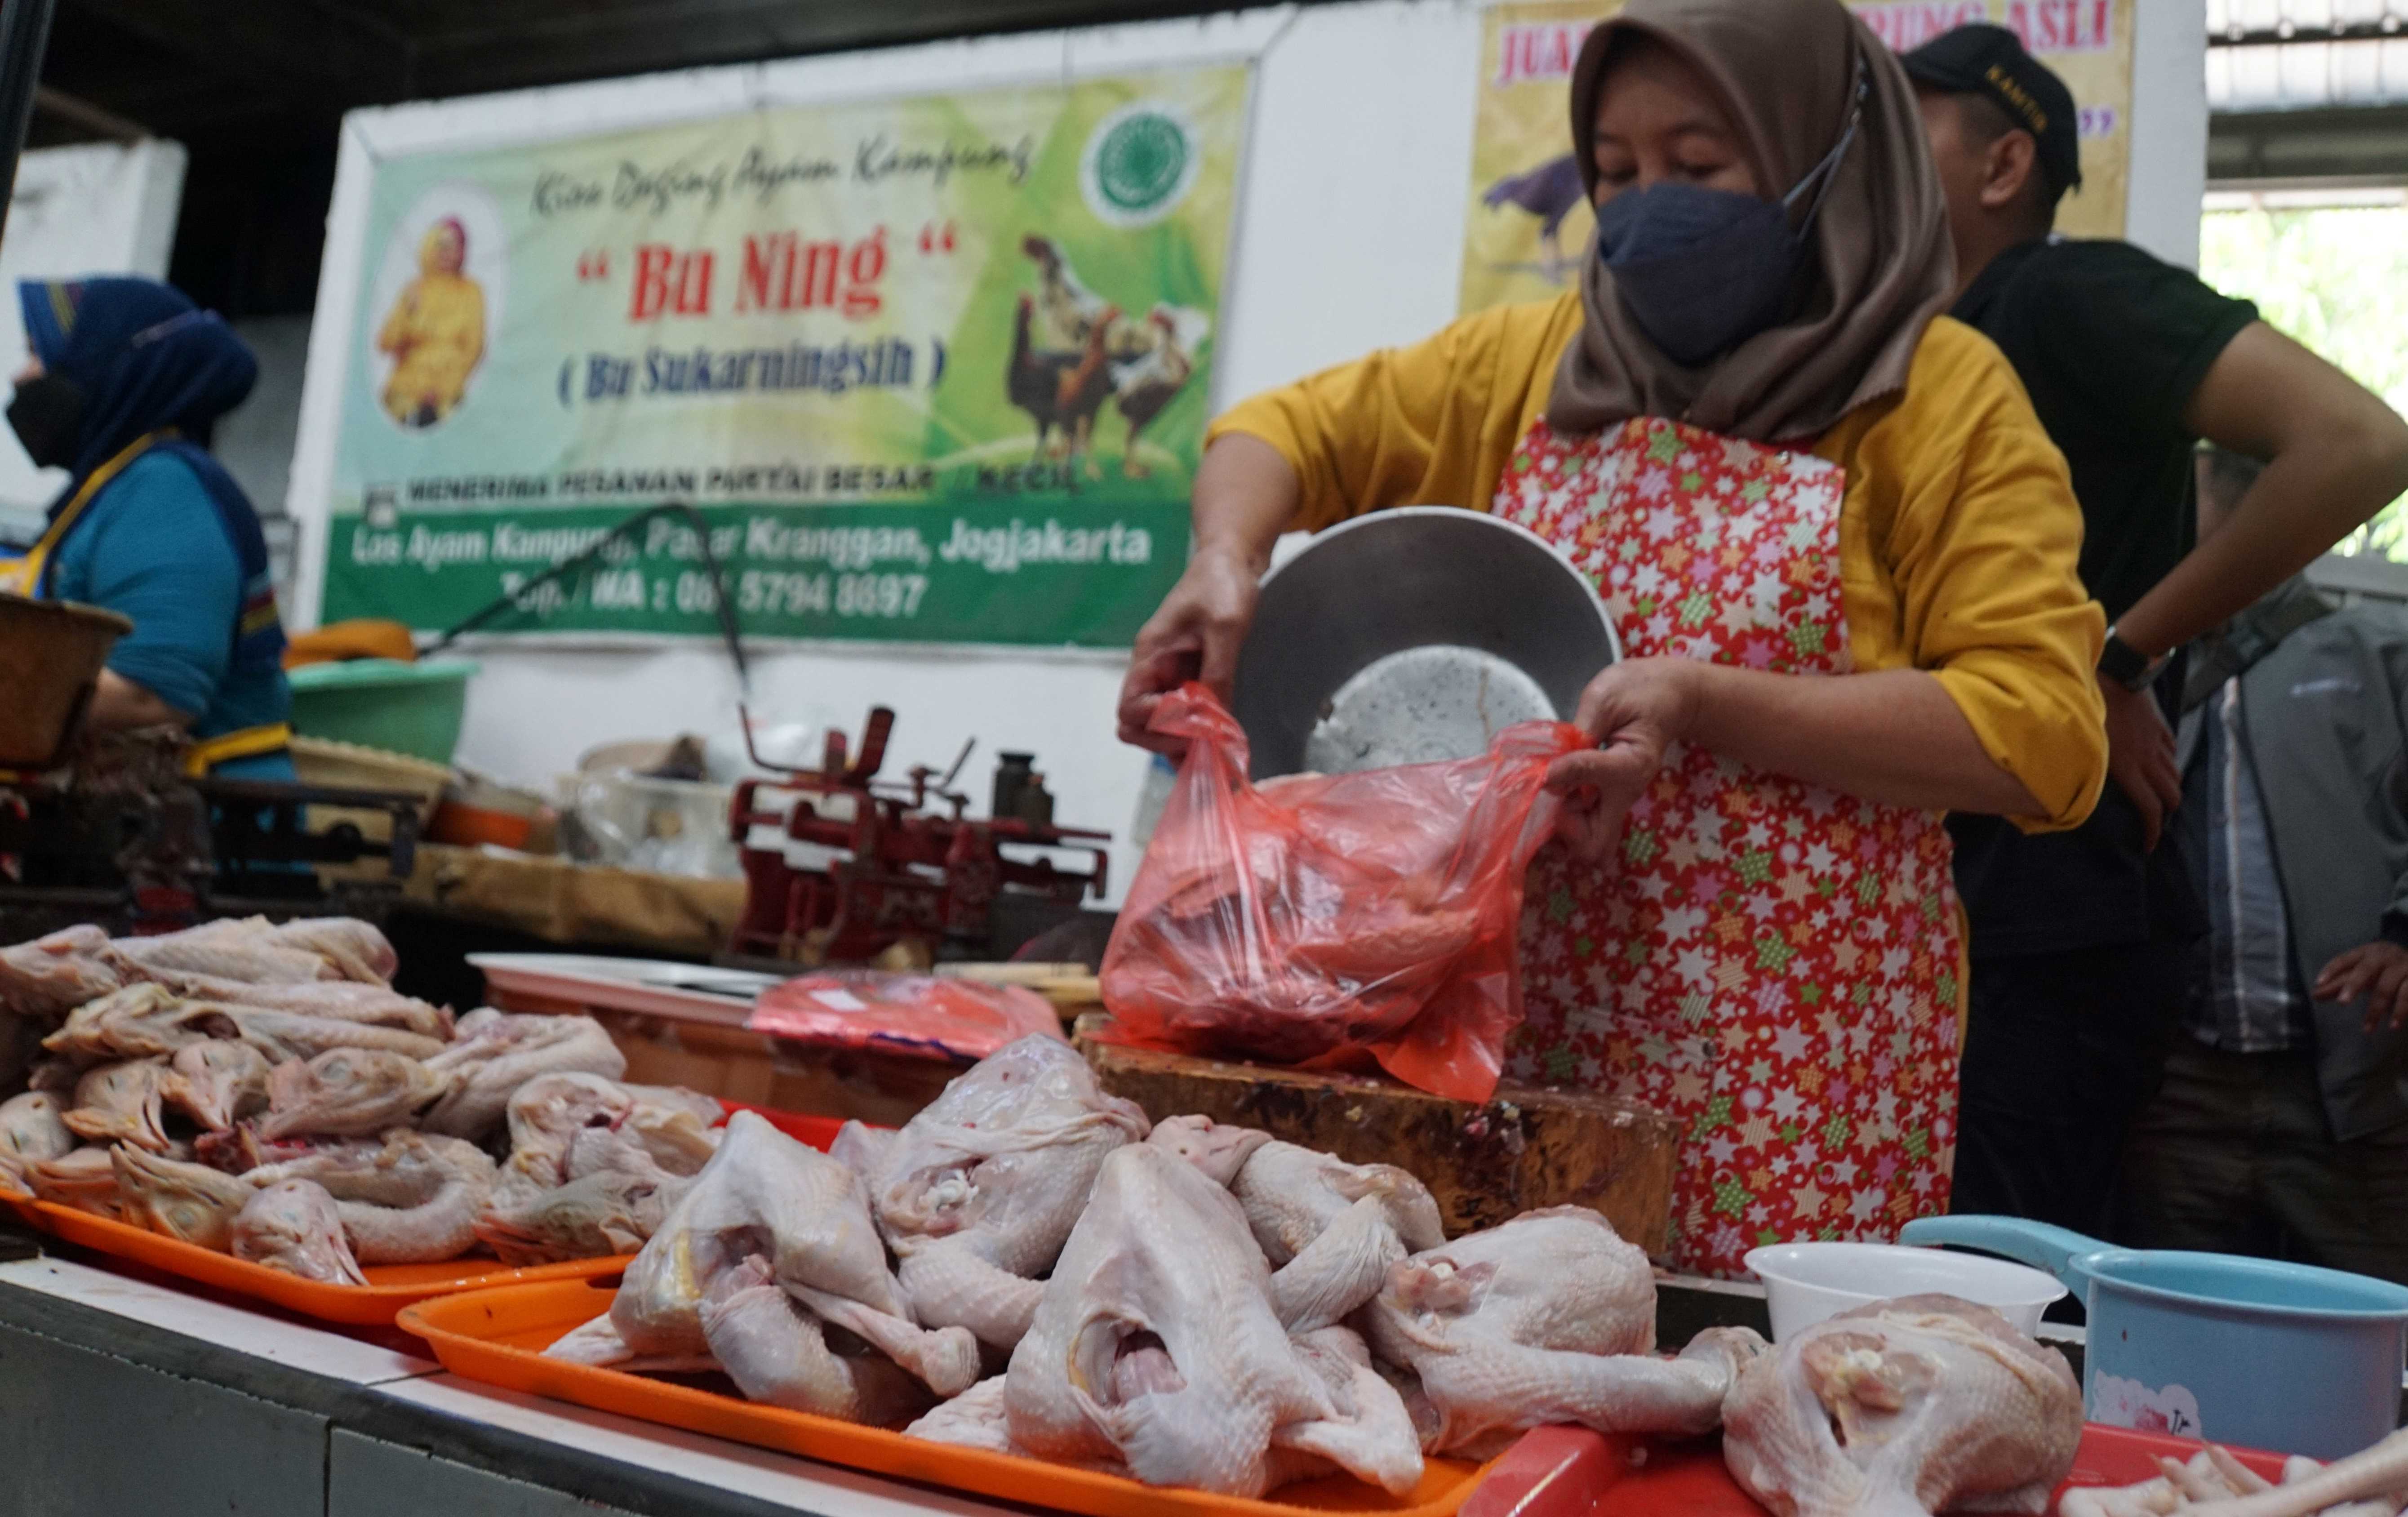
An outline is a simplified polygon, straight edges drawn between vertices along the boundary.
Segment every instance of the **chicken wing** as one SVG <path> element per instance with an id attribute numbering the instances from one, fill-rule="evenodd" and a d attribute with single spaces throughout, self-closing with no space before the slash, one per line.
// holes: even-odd
<path id="1" fill-rule="evenodd" d="M 1435 1199 L 1415 1177 L 1391 1165 L 1355 1166 L 1299 1145 L 1269 1140 L 1248 1157 L 1232 1184 L 1254 1237 L 1275 1271 L 1273 1282 L 1283 1319 L 1295 1333 L 1340 1322 L 1380 1292 L 1390 1267 L 1416 1252 L 1437 1248 L 1445 1238 Z"/>
<path id="2" fill-rule="evenodd" d="M 421 1124 L 427 1131 L 473 1140 L 482 1138 L 503 1123 L 511 1095 L 527 1081 L 546 1074 L 585 1072 L 616 1081 L 625 1073 L 625 1059 L 598 1023 L 586 1016 L 513 1016 L 483 1008 L 460 1020 L 452 1043 L 424 1059 L 429 1068 L 453 1077 L 452 1088 L 428 1110 Z"/>

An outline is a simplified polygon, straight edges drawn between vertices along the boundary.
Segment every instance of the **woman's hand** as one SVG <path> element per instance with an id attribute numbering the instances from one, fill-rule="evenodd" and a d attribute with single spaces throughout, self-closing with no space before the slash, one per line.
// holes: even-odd
<path id="1" fill-rule="evenodd" d="M 1604 862 L 1618 844 L 1628 810 L 1662 765 L 1670 746 L 1687 737 L 1697 720 L 1700 662 L 1678 656 L 1632 659 L 1607 666 L 1584 690 L 1576 722 L 1600 746 L 1559 758 L 1549 767 L 1546 788 L 1566 797 L 1557 830 L 1579 859 L 1593 864 Z"/>
<path id="2" fill-rule="evenodd" d="M 1195 542 L 1185 572 L 1136 639 L 1118 706 L 1120 739 L 1179 758 L 1185 742 L 1151 734 L 1148 725 L 1161 696 L 1190 680 L 1202 680 L 1226 704 L 1231 696 L 1238 656 L 1251 625 L 1272 547 L 1296 514 L 1301 487 L 1295 470 L 1271 445 L 1245 434 L 1230 434 L 1210 444 L 1197 472 L 1192 499 Z"/>
<path id="3" fill-rule="evenodd" d="M 2133 692 L 2115 681 L 2102 679 L 2100 683 L 2106 708 L 2105 724 L 2110 745 L 2110 776 L 2138 810 L 2144 829 L 2144 849 L 2153 852 L 2159 842 L 2165 818 L 2183 802 L 2183 781 L 2176 757 L 2176 742 L 2153 695 Z"/>
<path id="4" fill-rule="evenodd" d="M 1198 547 L 1182 576 L 1138 636 L 1118 706 L 1119 736 L 1124 742 L 1178 755 L 1185 743 L 1151 733 L 1148 724 L 1161 696 L 1191 680 L 1201 680 L 1226 702 L 1230 699 L 1237 658 L 1251 623 L 1259 595 L 1259 571 L 1238 553 Z"/>

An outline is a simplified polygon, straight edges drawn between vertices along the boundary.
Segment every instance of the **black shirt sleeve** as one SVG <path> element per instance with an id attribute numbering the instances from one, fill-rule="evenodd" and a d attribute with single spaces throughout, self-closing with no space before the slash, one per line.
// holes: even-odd
<path id="1" fill-rule="evenodd" d="M 2145 435 L 2183 431 L 2182 415 L 2205 375 L 2234 336 L 2258 316 L 2253 303 L 2221 294 L 2191 273 L 2122 241 L 2069 241 L 2052 245 L 2028 262 L 2015 293 L 2030 318 L 2029 333 L 2055 370 L 2091 406 Z"/>

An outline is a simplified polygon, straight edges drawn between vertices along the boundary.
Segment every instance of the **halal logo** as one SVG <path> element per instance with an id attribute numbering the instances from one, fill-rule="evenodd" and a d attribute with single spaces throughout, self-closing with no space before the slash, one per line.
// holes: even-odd
<path id="1" fill-rule="evenodd" d="M 1114 111 L 1096 125 L 1082 157 L 1082 185 L 1089 208 L 1107 224 L 1125 228 L 1147 225 L 1167 216 L 1183 198 L 1200 169 L 1200 155 L 1186 124 L 1161 106 L 1140 101 Z"/>

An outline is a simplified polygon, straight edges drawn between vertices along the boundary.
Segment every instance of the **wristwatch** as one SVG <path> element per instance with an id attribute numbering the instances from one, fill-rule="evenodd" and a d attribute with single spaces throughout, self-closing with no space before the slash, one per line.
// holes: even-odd
<path id="1" fill-rule="evenodd" d="M 2098 666 L 2100 675 L 2137 694 L 2147 692 L 2168 660 L 2165 654 L 2154 659 L 2145 656 L 2120 637 L 2113 625 L 2107 630 Z"/>

